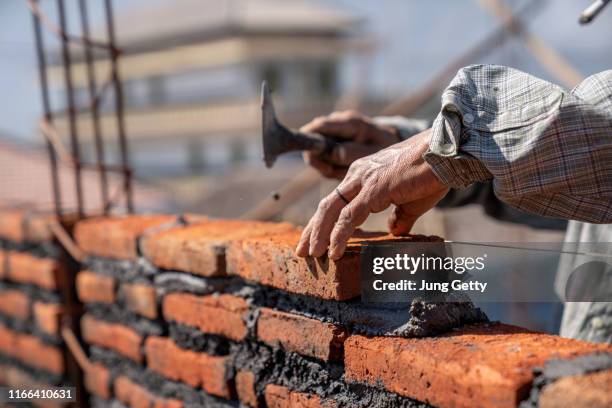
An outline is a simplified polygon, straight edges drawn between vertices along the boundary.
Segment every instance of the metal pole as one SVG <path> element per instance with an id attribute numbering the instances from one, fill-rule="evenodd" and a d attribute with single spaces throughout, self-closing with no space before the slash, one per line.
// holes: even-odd
<path id="1" fill-rule="evenodd" d="M 111 0 L 105 0 L 105 7 L 108 37 L 111 51 L 111 61 L 112 79 L 114 87 L 116 116 L 117 120 L 119 143 L 121 151 L 121 160 L 123 168 L 123 184 L 126 201 L 127 212 L 132 213 L 134 209 L 133 207 L 131 183 L 131 171 L 129 167 L 127 139 L 126 140 L 123 99 L 123 91 L 119 76 L 117 60 L 119 53 L 115 45 L 115 34 L 113 20 L 113 13 Z"/>
<path id="2" fill-rule="evenodd" d="M 71 70 L 71 60 L 67 34 L 67 28 L 64 4 L 64 0 L 57 0 L 59 20 L 62 34 L 62 54 L 64 65 L 64 71 L 68 108 L 71 146 L 75 169 L 75 176 L 77 207 L 78 216 L 83 217 L 83 196 L 81 174 L 81 165 L 80 150 L 76 122 L 76 116 L 74 100 L 72 79 Z"/>
<path id="3" fill-rule="evenodd" d="M 38 64 L 39 76 L 42 97 L 44 118 L 48 123 L 52 123 L 53 119 L 48 91 L 48 82 L 46 68 L 46 57 L 44 52 L 43 39 L 40 20 L 34 13 L 32 13 L 35 36 L 36 48 Z M 52 189 L 54 201 L 55 213 L 59 220 L 62 216 L 61 193 L 59 179 L 58 175 L 57 158 L 55 151 L 50 140 L 47 138 L 47 147 L 49 154 L 51 173 Z M 37 2 L 37 0 L 32 1 Z"/>
<path id="4" fill-rule="evenodd" d="M 81 20 L 83 38 L 85 43 L 84 48 L 87 71 L 89 94 L 91 102 L 90 110 L 91 110 L 96 152 L 96 163 L 100 178 L 101 196 L 103 204 L 102 209 L 105 214 L 108 212 L 108 186 L 106 170 L 104 166 L 104 147 L 102 139 L 99 115 L 99 100 L 96 93 L 97 86 L 95 72 L 93 62 L 93 58 L 92 49 L 90 45 L 90 35 L 86 0 L 79 0 L 79 8 Z"/>

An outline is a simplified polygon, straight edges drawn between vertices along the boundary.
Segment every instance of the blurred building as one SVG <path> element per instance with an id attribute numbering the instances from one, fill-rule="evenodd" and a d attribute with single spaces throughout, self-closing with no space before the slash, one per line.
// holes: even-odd
<path id="1" fill-rule="evenodd" d="M 139 177 L 164 177 L 215 172 L 222 173 L 231 166 L 261 159 L 259 91 L 262 80 L 268 80 L 274 91 L 279 113 L 288 125 L 296 126 L 332 109 L 339 92 L 339 65 L 351 47 L 350 37 L 359 24 L 356 18 L 345 11 L 313 1 L 249 0 L 183 0 L 155 3 L 119 14 L 116 19 L 118 42 L 123 52 L 120 63 L 126 106 L 126 119 L 133 167 Z M 74 81 L 78 106 L 84 106 L 88 99 L 87 79 L 83 53 L 76 46 L 72 51 Z M 55 108 L 66 106 L 60 50 L 51 56 L 52 64 L 49 69 L 53 84 L 59 85 L 55 94 Z M 102 125 L 110 155 L 115 144 L 112 99 L 107 98 L 103 106 Z M 89 112 L 83 109 L 78 116 L 78 127 L 85 154 L 92 156 L 92 126 Z M 94 62 L 98 83 L 109 76 L 109 58 L 101 51 Z M 66 116 L 62 113 L 56 124 L 62 135 L 68 135 Z M 106 38 L 102 25 L 95 38 Z"/>

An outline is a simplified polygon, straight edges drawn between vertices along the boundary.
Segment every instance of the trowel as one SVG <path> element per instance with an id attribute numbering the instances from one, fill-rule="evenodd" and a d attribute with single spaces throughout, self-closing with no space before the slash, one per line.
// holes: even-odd
<path id="1" fill-rule="evenodd" d="M 264 160 L 266 167 L 271 168 L 279 155 L 293 151 L 311 151 L 323 156 L 331 154 L 335 145 L 340 142 L 332 138 L 329 138 L 317 133 L 309 133 L 291 130 L 279 122 L 277 118 L 271 96 L 271 91 L 266 81 L 263 81 L 261 91 L 262 127 L 262 136 L 264 156 Z"/>

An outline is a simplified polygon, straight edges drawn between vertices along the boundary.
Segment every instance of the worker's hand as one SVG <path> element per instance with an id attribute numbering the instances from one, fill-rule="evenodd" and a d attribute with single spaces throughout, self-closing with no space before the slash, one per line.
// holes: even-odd
<path id="1" fill-rule="evenodd" d="M 337 189 L 321 201 L 316 212 L 304 230 L 296 251 L 299 256 L 323 256 L 329 245 L 329 257 L 335 261 L 343 255 L 348 240 L 356 228 L 363 223 L 370 214 L 380 212 L 395 203 L 396 207 L 389 221 L 390 231 L 396 235 L 401 235 L 409 232 L 417 218 L 433 207 L 449 190 L 436 176 L 429 165 L 422 157 L 427 150 L 431 129 L 421 133 L 369 156 L 357 160 L 350 167 L 346 176 Z"/>
<path id="2" fill-rule="evenodd" d="M 313 167 L 326 177 L 341 179 L 346 175 L 349 166 L 357 159 L 372 154 L 401 140 L 398 131 L 392 127 L 377 124 L 369 118 L 357 112 L 351 111 L 335 112 L 329 115 L 316 118 L 302 127 L 300 131 L 318 133 L 327 136 L 347 140 L 335 147 L 329 156 L 324 158 L 315 153 L 307 152 L 303 154 L 305 162 Z"/>

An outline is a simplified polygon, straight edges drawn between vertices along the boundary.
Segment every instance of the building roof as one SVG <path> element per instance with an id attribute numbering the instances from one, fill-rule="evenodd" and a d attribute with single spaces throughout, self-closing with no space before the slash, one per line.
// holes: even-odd
<path id="1" fill-rule="evenodd" d="M 47 153 L 43 150 L 37 150 L 0 140 L 0 196 L 0 203 L 25 203 L 34 204 L 39 208 L 51 209 L 53 204 L 50 169 Z M 171 204 L 169 197 L 161 191 L 141 183 L 136 182 L 133 186 L 134 200 L 136 208 L 140 210 L 155 210 L 159 211 L 168 210 Z M 89 212 L 99 211 L 102 202 L 99 184 L 99 175 L 93 171 L 84 171 L 82 177 L 84 193 L 85 208 Z M 62 163 L 59 167 L 59 175 L 63 204 L 66 209 L 75 209 L 76 197 L 72 167 Z M 116 175 L 109 175 L 109 191 L 113 194 L 120 188 L 121 178 Z"/>

